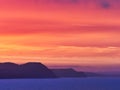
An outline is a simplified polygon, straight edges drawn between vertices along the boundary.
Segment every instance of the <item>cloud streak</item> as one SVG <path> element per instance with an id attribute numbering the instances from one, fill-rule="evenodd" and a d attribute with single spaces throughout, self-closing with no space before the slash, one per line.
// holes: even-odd
<path id="1" fill-rule="evenodd" d="M 118 60 L 120 56 L 120 41 L 119 37 L 120 33 L 120 1 L 118 0 L 0 0 L 0 9 L 1 7 L 0 14 L 0 50 L 0 54 L 4 56 L 15 56 L 13 55 L 24 57 L 35 57 L 60 58 L 60 60 L 51 61 L 51 62 L 58 63 L 69 63 L 60 57 L 68 58 L 70 62 L 69 64 L 75 63 L 74 62 L 74 60 L 69 58 L 75 57 L 73 58 L 77 57 L 76 62 L 80 64 L 80 63 L 84 61 L 83 65 L 84 64 L 91 64 L 93 63 L 93 59 L 97 57 L 97 58 L 98 59 L 94 60 L 94 65 L 98 64 L 102 61 L 101 65 L 102 64 L 112 64 L 112 63 L 116 64 L 120 63 Z M 112 61 L 109 57 L 118 58 L 116 61 Z M 82 60 L 79 58 L 84 57 L 88 58 L 86 60 Z M 50 62 L 48 58 L 45 62 Z M 101 61 L 100 58 L 104 58 Z"/>
<path id="2" fill-rule="evenodd" d="M 81 7 L 82 5 L 84 8 L 89 7 L 87 8 L 92 7 L 93 4 L 94 8 L 97 8 L 97 6 L 102 6 L 100 7 L 105 9 L 108 8 L 112 6 L 113 7 L 119 7 L 120 9 L 119 4 L 120 6 L 120 1 L 118 0 L 3 0 L 5 1 L 1 0 L 0 1 L 1 5 L 3 4 L 6 5 L 4 4 L 9 5 L 13 5 L 11 4 L 18 5 L 22 5 L 20 6 L 27 5 L 25 6 L 31 5 L 32 7 L 38 5 L 38 6 L 44 4 L 45 5 L 49 5 L 47 6 L 52 5 L 62 5 L 60 6 L 64 5 L 68 5 L 66 6 L 72 5 L 76 6 L 76 5 Z"/>

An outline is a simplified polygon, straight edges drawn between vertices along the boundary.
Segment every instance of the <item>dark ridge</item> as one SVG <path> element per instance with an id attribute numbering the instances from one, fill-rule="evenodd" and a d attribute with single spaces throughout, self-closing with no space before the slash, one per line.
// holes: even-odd
<path id="1" fill-rule="evenodd" d="M 83 72 L 78 72 L 73 69 L 50 69 L 57 75 L 55 76 L 62 77 L 86 77 L 86 74 Z"/>
<path id="2" fill-rule="evenodd" d="M 13 79 L 20 78 L 56 78 L 56 75 L 49 69 L 44 65 L 40 63 L 31 62 L 24 64 L 20 65 L 8 62 L 6 63 L 0 63 L 0 79 L 11 79 L 15 78 Z"/>

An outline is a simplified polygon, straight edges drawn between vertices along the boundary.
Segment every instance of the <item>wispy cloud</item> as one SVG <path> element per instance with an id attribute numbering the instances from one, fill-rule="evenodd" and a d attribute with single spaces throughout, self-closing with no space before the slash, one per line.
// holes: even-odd
<path id="1" fill-rule="evenodd" d="M 100 57 L 104 58 L 102 61 L 105 61 L 105 58 L 113 57 L 115 57 L 119 58 L 120 54 L 120 41 L 119 37 L 120 33 L 120 0 L 0 0 L 0 35 L 0 50 L 1 50 L 0 54 L 5 56 L 10 55 L 8 56 L 16 55 L 16 56 L 20 55 L 25 57 L 29 56 L 46 57 L 51 57 L 55 58 L 55 57 L 59 58 L 63 56 L 68 58 L 72 61 L 70 63 L 75 63 L 69 58 L 73 57 L 77 57 L 79 58 L 75 61 L 81 62 L 80 58 L 83 57 L 89 57 L 86 59 L 90 59 L 90 61 L 86 60 L 83 62 L 91 63 L 95 56 L 96 57 Z M 64 63 L 69 63 L 62 58 L 61 64 L 64 60 Z M 97 59 L 96 62 L 101 63 L 100 59 Z M 109 59 L 107 59 L 106 64 L 109 64 Z M 120 63 L 117 58 L 117 60 L 115 63 Z M 111 60 L 110 64 L 115 62 Z M 47 63 L 50 60 L 46 60 Z M 57 59 L 56 62 L 58 62 Z"/>

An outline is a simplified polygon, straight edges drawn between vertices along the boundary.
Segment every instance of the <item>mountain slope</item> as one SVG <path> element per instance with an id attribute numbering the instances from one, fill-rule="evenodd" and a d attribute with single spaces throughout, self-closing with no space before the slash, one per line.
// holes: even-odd
<path id="1" fill-rule="evenodd" d="M 1 79 L 8 78 L 8 79 L 13 78 L 56 78 L 56 76 L 52 71 L 42 64 L 40 63 L 36 63 L 32 62 L 34 63 L 30 62 L 32 63 L 28 63 L 20 65 L 19 65 L 12 63 L 0 63 L 0 77 Z"/>

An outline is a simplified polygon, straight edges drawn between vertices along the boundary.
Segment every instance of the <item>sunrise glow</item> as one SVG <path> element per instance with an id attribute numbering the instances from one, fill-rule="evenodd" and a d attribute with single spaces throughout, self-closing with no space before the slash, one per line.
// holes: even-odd
<path id="1" fill-rule="evenodd" d="M 62 66 L 77 66 L 77 68 L 80 66 L 89 66 L 93 67 L 102 66 L 106 67 L 120 65 L 120 0 L 0 0 L 0 61 L 3 62 L 10 62 L 10 61 L 18 63 L 22 63 L 30 61 L 31 62 L 41 62 L 47 65 L 52 67 L 57 65 Z"/>

